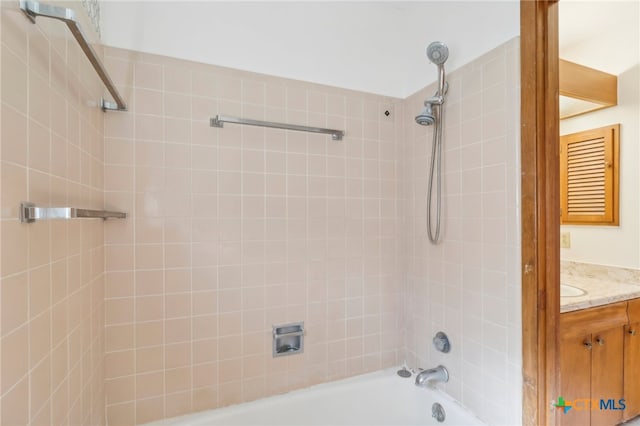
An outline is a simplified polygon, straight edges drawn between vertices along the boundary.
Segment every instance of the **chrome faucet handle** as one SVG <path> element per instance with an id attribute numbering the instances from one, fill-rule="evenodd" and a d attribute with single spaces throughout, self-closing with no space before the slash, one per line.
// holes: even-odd
<path id="1" fill-rule="evenodd" d="M 433 344 L 438 351 L 444 353 L 448 353 L 451 348 L 450 342 L 447 335 L 443 331 L 439 331 L 432 340 Z"/>

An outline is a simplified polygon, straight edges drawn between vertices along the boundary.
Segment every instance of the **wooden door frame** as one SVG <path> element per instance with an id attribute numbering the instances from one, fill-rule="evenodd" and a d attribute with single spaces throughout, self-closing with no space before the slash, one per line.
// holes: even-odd
<path id="1" fill-rule="evenodd" d="M 523 403 L 522 424 L 526 426 L 555 425 L 555 411 L 550 408 L 551 401 L 558 397 L 558 337 L 557 328 L 559 321 L 559 214 L 559 147 L 558 30 L 558 0 L 520 0 L 521 54 L 521 169 L 522 327 L 523 351 Z"/>

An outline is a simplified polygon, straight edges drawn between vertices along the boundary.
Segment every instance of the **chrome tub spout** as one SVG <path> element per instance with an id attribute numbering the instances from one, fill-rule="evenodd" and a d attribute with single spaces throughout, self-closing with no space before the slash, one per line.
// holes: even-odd
<path id="1" fill-rule="evenodd" d="M 415 384 L 422 387 L 427 386 L 431 382 L 447 382 L 449 378 L 449 374 L 447 370 L 444 366 L 440 365 L 434 368 L 421 371 L 416 377 Z"/>

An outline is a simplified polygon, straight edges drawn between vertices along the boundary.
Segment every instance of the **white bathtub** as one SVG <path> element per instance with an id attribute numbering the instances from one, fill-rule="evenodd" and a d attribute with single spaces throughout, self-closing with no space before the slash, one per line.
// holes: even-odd
<path id="1" fill-rule="evenodd" d="M 481 421 L 467 411 L 451 398 L 438 390 L 421 388 L 414 385 L 414 376 L 405 379 L 398 376 L 395 369 L 388 369 L 339 381 L 319 385 L 281 395 L 266 398 L 251 402 L 174 418 L 147 424 L 152 425 L 270 425 L 276 426 L 297 425 L 450 425 L 484 425 Z M 435 402 L 441 403 L 447 416 L 443 423 L 438 423 L 432 416 L 432 404 Z"/>

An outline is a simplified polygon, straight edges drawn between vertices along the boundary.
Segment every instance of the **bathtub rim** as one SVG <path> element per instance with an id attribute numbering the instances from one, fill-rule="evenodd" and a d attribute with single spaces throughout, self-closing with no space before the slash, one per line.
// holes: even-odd
<path id="1" fill-rule="evenodd" d="M 404 366 L 412 372 L 411 376 L 407 378 L 402 378 L 397 375 L 397 371 L 402 367 L 390 367 L 337 380 L 320 383 L 314 385 L 260 398 L 255 400 L 198 411 L 141 424 L 138 426 L 179 426 L 190 425 L 198 418 L 206 416 L 206 413 L 231 414 L 243 411 L 243 407 L 254 405 L 259 402 L 265 404 L 271 401 L 277 401 L 285 398 L 293 394 L 300 395 L 341 385 L 355 384 L 372 380 L 386 378 L 396 378 L 402 380 L 406 380 L 408 386 L 414 386 L 415 374 L 412 370 Z M 461 403 L 443 390 L 437 386 L 429 386 L 422 390 L 436 393 L 437 402 L 443 403 L 439 399 L 445 399 L 447 405 L 451 404 L 466 415 L 474 419 L 480 425 L 486 425 L 486 422 L 480 418 Z M 446 419 L 443 425 L 447 424 Z"/>

